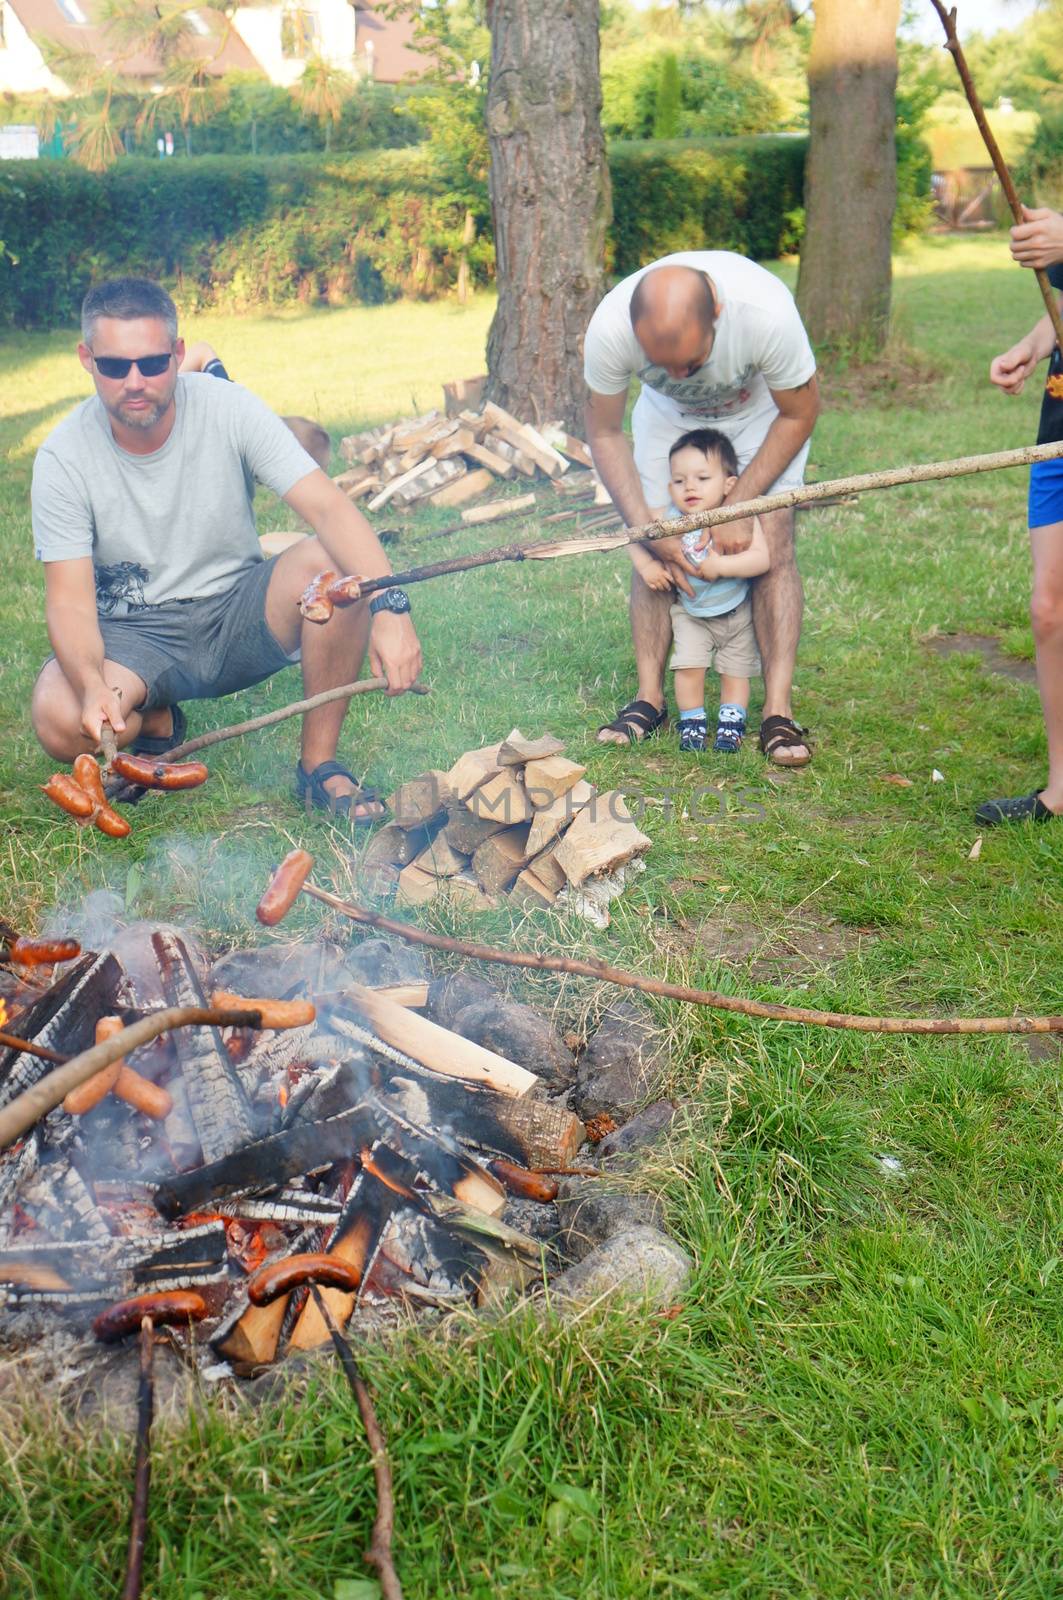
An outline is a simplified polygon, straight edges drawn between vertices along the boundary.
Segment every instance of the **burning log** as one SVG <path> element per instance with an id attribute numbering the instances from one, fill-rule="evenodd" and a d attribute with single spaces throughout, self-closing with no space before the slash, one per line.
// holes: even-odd
<path id="1" fill-rule="evenodd" d="M 363 1170 L 356 1177 L 327 1253 L 355 1269 L 363 1286 L 368 1281 L 386 1227 L 398 1204 L 397 1195 L 372 1174 Z M 306 1304 L 292 1333 L 289 1348 L 304 1351 L 319 1348 L 329 1337 L 320 1306 L 311 1301 Z M 321 1292 L 326 1304 L 340 1326 L 345 1326 L 354 1309 L 357 1294 L 336 1289 L 327 1289 Z"/>
<path id="2" fill-rule="evenodd" d="M 86 955 L 35 1002 L 19 1020 L 15 1031 L 32 1039 L 37 1048 L 59 1046 L 72 1053 L 85 1049 L 93 1042 L 96 1018 L 103 1012 L 111 1010 L 122 974 L 121 966 L 111 954 Z M 0 1054 L 0 1107 L 6 1107 L 45 1076 L 45 1063 L 39 1056 L 23 1050 L 9 1049 Z"/>
<path id="3" fill-rule="evenodd" d="M 505 1095 L 523 1096 L 538 1084 L 537 1076 L 518 1065 L 388 1000 L 378 992 L 354 983 L 346 992 L 350 1007 L 338 1006 L 330 1011 L 331 1020 L 342 1019 L 345 1011 L 353 1006 L 385 1042 L 439 1074 L 485 1085 Z"/>

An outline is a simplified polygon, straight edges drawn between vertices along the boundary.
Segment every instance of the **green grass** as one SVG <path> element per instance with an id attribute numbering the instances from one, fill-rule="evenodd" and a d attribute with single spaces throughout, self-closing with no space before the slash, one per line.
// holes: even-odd
<path id="1" fill-rule="evenodd" d="M 364 1352 L 396 1467 L 399 1564 L 409 1599 L 618 1600 L 622 1597 L 1048 1597 L 1060 1594 L 1063 1284 L 1063 1151 L 1058 1060 L 1034 1061 L 1017 1040 L 925 1041 L 805 1031 L 659 1006 L 672 1043 L 670 1087 L 688 1106 L 688 1128 L 651 1168 L 697 1271 L 679 1317 L 600 1313 L 559 1329 L 516 1314 L 491 1324 L 454 1324 L 446 1341 L 410 1333 Z M 655 849 L 605 935 L 500 912 L 463 927 L 490 941 L 602 952 L 618 963 L 743 992 L 874 1014 L 1063 1011 L 1063 829 L 988 833 L 974 862 L 971 806 L 991 793 L 1023 793 L 1044 775 L 1043 731 L 1033 690 L 985 673 L 974 656 L 934 657 L 922 641 L 936 630 L 996 633 L 1012 654 L 1030 655 L 1023 474 L 1002 474 L 882 495 L 801 518 L 798 532 L 809 597 L 795 708 L 817 737 L 814 766 L 775 783 L 752 747 L 732 763 L 680 761 L 671 736 L 632 754 L 596 747 L 591 731 L 630 690 L 623 556 L 480 571 L 414 591 L 433 698 L 355 706 L 349 741 L 360 765 L 387 784 L 510 729 L 557 731 L 597 782 L 677 800 L 645 810 Z M 1 773 L 6 914 L 31 926 L 106 883 L 138 910 L 199 923 L 216 942 L 247 942 L 264 867 L 291 838 L 322 854 L 321 876 L 349 882 L 348 843 L 288 803 L 295 727 L 218 749 L 206 791 L 141 807 L 126 845 L 77 834 L 43 811 L 33 788 L 50 770 L 29 734 L 24 708 L 45 641 L 25 504 L 32 447 L 85 388 L 64 334 L 4 346 L 4 735 Z M 303 1396 L 254 1412 L 216 1401 L 157 1452 L 147 1593 L 192 1599 L 331 1600 L 339 1580 L 360 1577 L 373 1497 L 364 1451 L 346 1394 L 326 1367 Z M 897 260 L 895 350 L 870 373 L 838 372 L 811 452 L 816 477 L 1020 445 L 1035 436 L 1037 393 L 1006 402 L 986 382 L 987 362 L 1039 316 L 1038 295 L 997 239 L 927 240 Z M 488 303 L 466 310 L 421 306 L 198 324 L 238 375 L 280 409 L 318 414 L 335 432 L 436 402 L 439 380 L 480 371 Z M 6 1384 L 0 1479 L 0 1591 L 23 1600 L 95 1600 L 115 1592 L 124 1554 L 129 1445 L 70 1427 L 50 1398 Z M 290 676 L 219 705 L 192 707 L 194 731 L 295 698 Z M 519 991 L 578 1023 L 603 1001 L 592 985 L 525 981 Z M 702 934 L 710 917 L 752 930 L 754 967 L 715 964 Z M 843 945 L 829 969 L 792 956 L 806 926 L 830 924 Z M 486 529 L 446 545 L 471 550 L 497 541 Z M 263 525 L 285 526 L 285 509 L 264 504 Z M 308 905 L 295 926 L 318 931 L 323 917 Z"/>

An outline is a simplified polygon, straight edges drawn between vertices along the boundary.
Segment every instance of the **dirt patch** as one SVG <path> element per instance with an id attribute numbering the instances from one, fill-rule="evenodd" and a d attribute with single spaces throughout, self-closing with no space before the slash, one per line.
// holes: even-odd
<path id="1" fill-rule="evenodd" d="M 930 403 L 933 390 L 943 378 L 943 371 L 917 352 L 904 349 L 888 350 L 877 359 L 862 364 L 850 363 L 824 366 L 820 372 L 820 381 L 825 403 L 831 407 L 841 406 L 849 410 L 870 407 L 918 407 Z"/>
<path id="2" fill-rule="evenodd" d="M 807 911 L 758 918 L 742 907 L 731 906 L 699 920 L 687 919 L 680 925 L 685 946 L 703 960 L 744 969 L 754 981 L 770 983 L 803 980 L 831 969 L 847 958 L 860 952 L 874 934 Z"/>
<path id="3" fill-rule="evenodd" d="M 929 650 L 942 657 L 960 654 L 973 654 L 981 656 L 984 670 L 1016 682 L 1037 686 L 1035 663 L 1005 655 L 996 636 L 960 632 L 954 634 L 936 635 L 924 641 Z"/>

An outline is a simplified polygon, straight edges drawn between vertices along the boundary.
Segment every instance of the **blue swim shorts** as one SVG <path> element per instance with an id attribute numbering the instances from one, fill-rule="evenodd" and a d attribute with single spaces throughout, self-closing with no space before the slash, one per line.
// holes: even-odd
<path id="1" fill-rule="evenodd" d="M 1030 471 L 1028 506 L 1028 526 L 1032 529 L 1063 522 L 1063 457 L 1034 463 Z"/>

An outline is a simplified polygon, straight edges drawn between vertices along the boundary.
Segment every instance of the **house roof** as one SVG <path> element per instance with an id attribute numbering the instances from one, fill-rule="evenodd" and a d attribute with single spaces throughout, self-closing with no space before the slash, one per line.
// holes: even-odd
<path id="1" fill-rule="evenodd" d="M 413 50 L 411 46 L 414 36 L 414 24 L 411 18 L 389 19 L 381 16 L 368 6 L 355 6 L 356 26 L 356 51 L 360 61 L 365 58 L 367 44 L 372 43 L 373 76 L 377 82 L 396 83 L 408 76 L 420 76 L 426 71 L 427 61 L 423 52 Z"/>
<path id="2" fill-rule="evenodd" d="M 97 5 L 95 0 L 43 0 L 6 0 L 31 36 L 44 36 L 69 49 L 89 53 L 102 62 L 113 61 L 123 50 L 113 33 L 96 23 Z M 182 48 L 183 56 L 209 60 L 209 73 L 215 77 L 232 70 L 256 71 L 258 63 L 240 36 L 232 29 L 219 53 L 218 46 L 225 28 L 225 17 L 208 6 L 200 6 L 193 15 L 200 17 L 208 32 L 191 34 Z M 139 51 L 122 61 L 122 71 L 134 77 L 157 78 L 164 68 L 151 52 Z"/>

